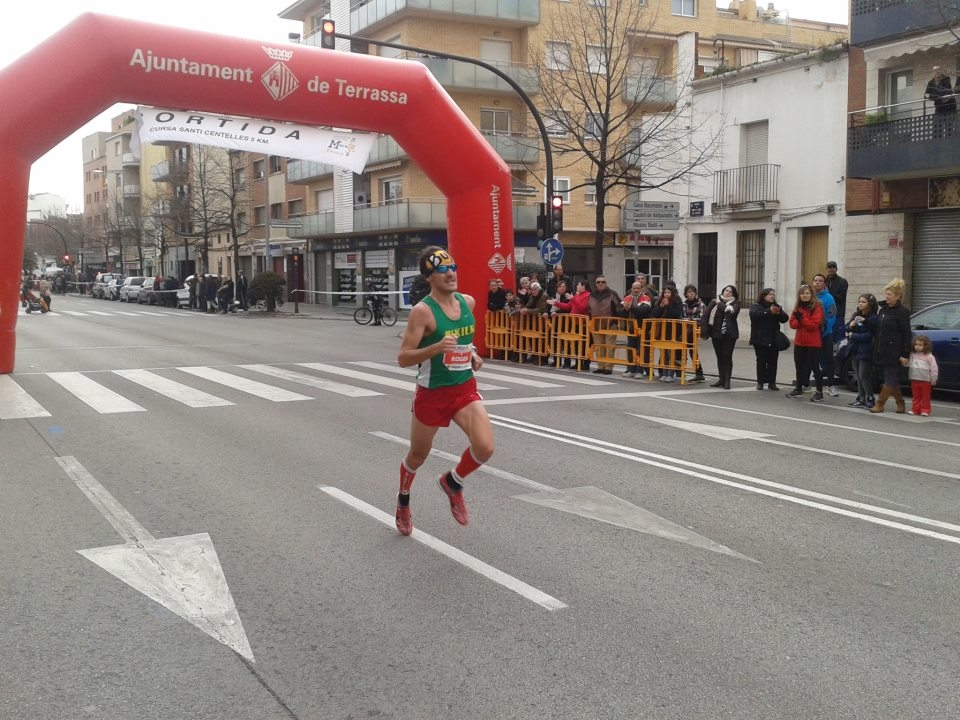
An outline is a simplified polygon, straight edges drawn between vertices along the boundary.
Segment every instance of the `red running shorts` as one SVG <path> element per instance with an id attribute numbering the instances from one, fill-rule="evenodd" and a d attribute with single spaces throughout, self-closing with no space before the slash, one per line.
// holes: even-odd
<path id="1" fill-rule="evenodd" d="M 413 415 L 423 424 L 432 427 L 448 427 L 455 414 L 468 405 L 474 402 L 482 401 L 482 397 L 478 392 L 475 378 L 471 378 L 466 382 L 459 385 L 442 387 L 430 389 L 418 385 L 416 391 L 413 403 Z"/>

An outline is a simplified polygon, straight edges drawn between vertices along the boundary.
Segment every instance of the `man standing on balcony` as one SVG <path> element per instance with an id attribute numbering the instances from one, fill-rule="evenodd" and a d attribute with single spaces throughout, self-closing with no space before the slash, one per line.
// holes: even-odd
<path id="1" fill-rule="evenodd" d="M 956 101 L 950 79 L 942 70 L 941 66 L 933 66 L 934 76 L 928 81 L 925 91 L 925 98 L 933 101 L 935 111 L 934 128 L 935 137 L 942 137 L 946 135 L 952 135 L 954 120 L 957 108 Z"/>

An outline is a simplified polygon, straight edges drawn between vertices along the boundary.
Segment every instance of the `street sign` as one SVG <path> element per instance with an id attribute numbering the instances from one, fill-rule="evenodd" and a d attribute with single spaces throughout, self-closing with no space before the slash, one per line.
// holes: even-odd
<path id="1" fill-rule="evenodd" d="M 689 208 L 689 217 L 704 217 L 705 201 L 695 201 L 690 203 Z"/>
<path id="2" fill-rule="evenodd" d="M 679 202 L 641 201 L 633 201 L 626 204 L 623 211 L 623 229 L 627 231 L 642 231 L 675 230 L 679 229 Z"/>
<path id="3" fill-rule="evenodd" d="M 555 265 L 561 262 L 564 254 L 564 250 L 562 245 L 556 237 L 553 237 L 545 239 L 540 250 L 541 259 L 548 265 Z"/>

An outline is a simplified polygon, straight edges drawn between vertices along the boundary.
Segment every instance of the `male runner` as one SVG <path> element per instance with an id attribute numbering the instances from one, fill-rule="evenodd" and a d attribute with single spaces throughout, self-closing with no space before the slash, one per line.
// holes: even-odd
<path id="1" fill-rule="evenodd" d="M 399 367 L 419 366 L 411 423 L 410 448 L 401 464 L 396 526 L 402 535 L 411 535 L 413 528 L 408 495 L 416 473 L 426 460 L 439 427 L 448 427 L 452 419 L 466 434 L 470 443 L 455 468 L 439 477 L 439 485 L 448 497 L 454 519 L 462 525 L 468 525 L 469 517 L 463 497 L 463 480 L 492 456 L 494 448 L 492 426 L 477 389 L 474 372 L 482 367 L 482 360 L 474 351 L 472 343 L 475 330 L 474 298 L 457 292 L 457 266 L 449 252 L 432 245 L 421 252 L 418 267 L 430 286 L 430 293 L 411 310 L 398 357 Z"/>

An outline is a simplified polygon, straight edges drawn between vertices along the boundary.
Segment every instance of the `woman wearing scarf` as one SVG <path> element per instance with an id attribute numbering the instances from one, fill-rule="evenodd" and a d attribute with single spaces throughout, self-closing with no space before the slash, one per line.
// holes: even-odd
<path id="1" fill-rule="evenodd" d="M 873 356 L 883 375 L 883 385 L 874 407 L 869 410 L 873 413 L 882 413 L 887 399 L 893 396 L 896 406 L 896 413 L 905 413 L 905 402 L 900 389 L 899 370 L 901 366 L 908 367 L 912 344 L 912 333 L 910 325 L 910 311 L 902 303 L 905 287 L 904 281 L 898 278 L 893 280 L 884 287 L 884 301 L 879 304 L 877 327 L 873 342 Z"/>
<path id="2" fill-rule="evenodd" d="M 711 301 L 705 311 L 703 325 L 704 330 L 703 335 L 711 338 L 717 359 L 718 380 L 710 386 L 729 389 L 733 366 L 733 353 L 736 341 L 739 336 L 737 317 L 740 311 L 737 288 L 731 284 L 722 288 L 719 296 Z"/>

